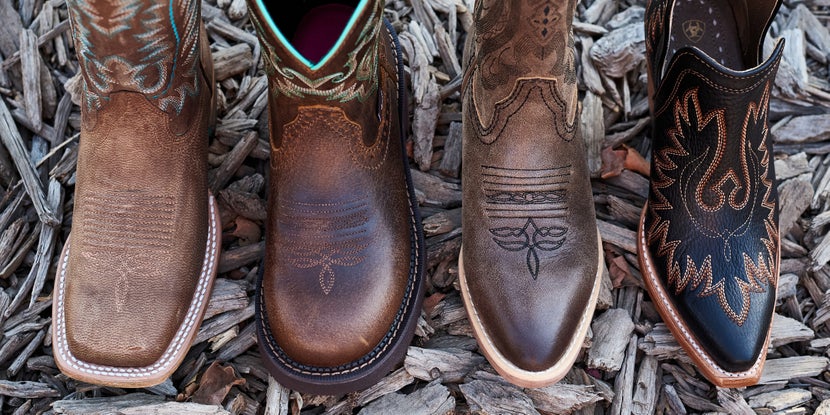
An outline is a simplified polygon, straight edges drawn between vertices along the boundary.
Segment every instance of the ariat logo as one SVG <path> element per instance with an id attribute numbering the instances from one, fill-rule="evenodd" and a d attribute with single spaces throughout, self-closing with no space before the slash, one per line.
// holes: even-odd
<path id="1" fill-rule="evenodd" d="M 683 30 L 686 37 L 691 41 L 695 43 L 699 42 L 703 37 L 705 33 L 706 28 L 705 23 L 699 20 L 688 20 L 683 23 Z"/>

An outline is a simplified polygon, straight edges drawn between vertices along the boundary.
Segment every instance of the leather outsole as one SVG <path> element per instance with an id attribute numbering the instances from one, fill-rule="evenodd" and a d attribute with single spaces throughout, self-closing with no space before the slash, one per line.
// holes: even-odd
<path id="1" fill-rule="evenodd" d="M 602 248 L 602 241 L 598 232 L 598 247 L 597 270 L 592 291 L 587 305 L 582 312 L 577 329 L 573 334 L 565 352 L 557 363 L 543 371 L 530 371 L 520 368 L 506 357 L 495 345 L 480 319 L 475 305 L 471 297 L 464 270 L 463 255 L 463 246 L 459 257 L 459 280 L 462 296 L 470 323 L 481 352 L 485 355 L 489 362 L 500 375 L 517 386 L 528 388 L 535 388 L 547 386 L 555 383 L 565 377 L 572 367 L 582 347 L 593 317 L 601 285 L 604 256 Z"/>
<path id="2" fill-rule="evenodd" d="M 652 300 L 665 323 L 675 338 L 695 364 L 697 369 L 711 382 L 718 387 L 731 388 L 750 386 L 759 383 L 766 357 L 766 352 L 769 346 L 771 329 L 767 330 L 766 339 L 762 351 L 753 365 L 748 370 L 740 372 L 730 372 L 719 366 L 705 350 L 693 333 L 684 322 L 677 310 L 670 301 L 668 294 L 660 281 L 647 246 L 644 224 L 648 206 L 647 202 L 642 211 L 637 235 L 638 255 L 641 270 L 646 287 Z M 780 245 L 778 251 L 780 256 Z"/>
<path id="3" fill-rule="evenodd" d="M 105 366 L 86 362 L 76 357 L 69 348 L 66 334 L 65 305 L 66 272 L 70 250 L 69 242 L 64 246 L 56 277 L 52 318 L 54 323 L 53 332 L 54 358 L 59 369 L 68 376 L 84 382 L 115 387 L 138 388 L 154 386 L 163 382 L 176 370 L 183 360 L 197 334 L 206 310 L 218 265 L 221 247 L 221 225 L 219 213 L 213 196 L 209 194 L 209 226 L 204 259 L 196 290 L 182 324 L 160 358 L 153 364 L 142 367 Z"/>

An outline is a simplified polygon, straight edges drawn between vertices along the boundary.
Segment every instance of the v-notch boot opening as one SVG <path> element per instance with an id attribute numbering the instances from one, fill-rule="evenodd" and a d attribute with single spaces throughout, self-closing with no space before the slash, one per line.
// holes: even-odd
<path id="1" fill-rule="evenodd" d="M 368 0 L 309 0 L 292 2 L 288 4 L 277 0 L 258 0 L 271 17 L 273 24 L 272 28 L 288 50 L 299 60 L 313 70 L 320 67 L 334 54 L 345 37 L 349 33 L 357 18 L 369 2 Z"/>

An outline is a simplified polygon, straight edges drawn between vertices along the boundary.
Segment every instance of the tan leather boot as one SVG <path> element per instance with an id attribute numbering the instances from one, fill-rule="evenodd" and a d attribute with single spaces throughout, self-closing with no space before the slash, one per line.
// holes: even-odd
<path id="1" fill-rule="evenodd" d="M 476 2 L 474 31 L 468 37 L 463 95 L 464 130 L 463 167 L 463 219 L 464 241 L 459 266 L 462 294 L 480 349 L 500 375 L 522 387 L 537 387 L 557 382 L 568 372 L 582 345 L 594 311 L 600 280 L 599 265 L 602 261 L 584 145 L 578 130 L 577 86 L 571 25 L 576 1 L 509 1 L 485 0 Z"/>
<path id="2" fill-rule="evenodd" d="M 64 248 L 56 276 L 53 311 L 53 341 L 56 364 L 67 375 L 86 382 L 123 387 L 145 387 L 163 382 L 176 368 L 188 350 L 204 315 L 218 262 L 221 228 L 213 197 L 208 193 L 207 176 L 208 127 L 212 116 L 213 72 L 208 42 L 200 28 L 200 3 L 196 0 L 165 2 L 142 0 L 115 3 L 101 0 L 68 0 L 74 39 L 85 86 L 82 107 L 82 121 L 72 232 Z"/>
<path id="3" fill-rule="evenodd" d="M 417 208 L 402 141 L 405 116 L 402 63 L 395 33 L 382 19 L 383 2 L 375 0 L 328 2 L 268 2 L 250 0 L 251 15 L 262 44 L 264 64 L 269 77 L 269 97 L 271 148 L 266 260 L 257 298 L 258 339 L 264 363 L 279 382 L 293 389 L 321 394 L 337 394 L 370 386 L 399 363 L 411 339 L 421 311 L 423 248 Z"/>

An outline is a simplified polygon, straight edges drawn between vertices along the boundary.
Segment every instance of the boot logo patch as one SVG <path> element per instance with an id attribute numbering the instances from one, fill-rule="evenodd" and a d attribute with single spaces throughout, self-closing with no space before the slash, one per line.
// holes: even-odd
<path id="1" fill-rule="evenodd" d="M 693 19 L 683 22 L 683 31 L 688 40 L 694 43 L 698 42 L 702 39 L 705 34 L 706 28 L 706 24 L 702 21 Z"/>

